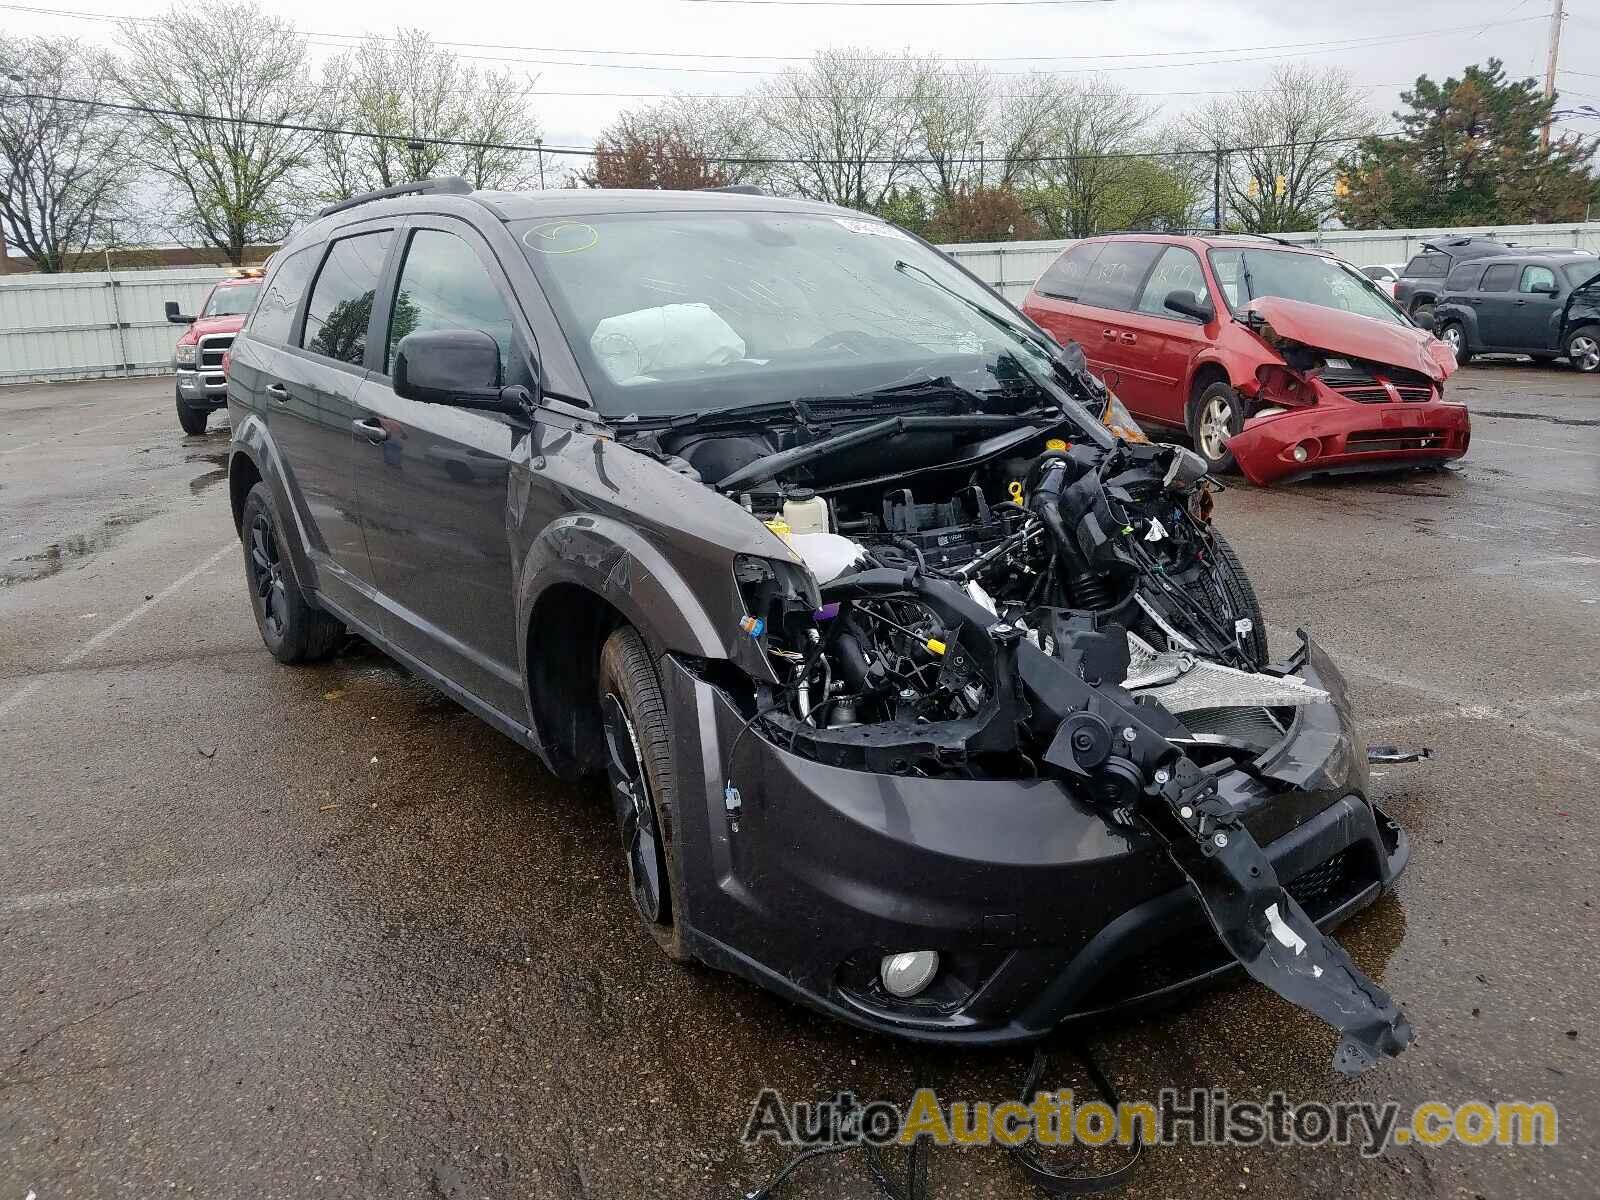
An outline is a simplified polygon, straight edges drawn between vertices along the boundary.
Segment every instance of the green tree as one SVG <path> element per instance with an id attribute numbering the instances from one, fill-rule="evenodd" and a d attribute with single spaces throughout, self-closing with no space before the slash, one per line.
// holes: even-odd
<path id="1" fill-rule="evenodd" d="M 1437 83 L 1423 75 L 1401 98 L 1405 108 L 1394 114 L 1403 126 L 1398 136 L 1366 138 L 1345 165 L 1345 193 L 1339 200 L 1339 216 L 1350 226 L 1395 228 L 1575 221 L 1584 219 L 1586 205 L 1596 197 L 1596 181 L 1588 170 L 1599 140 L 1568 135 L 1552 140 L 1547 150 L 1540 147 L 1540 132 L 1558 98 L 1544 98 L 1535 79 L 1509 80 L 1499 59 L 1490 58 L 1485 66 L 1468 66 L 1462 76 Z"/>

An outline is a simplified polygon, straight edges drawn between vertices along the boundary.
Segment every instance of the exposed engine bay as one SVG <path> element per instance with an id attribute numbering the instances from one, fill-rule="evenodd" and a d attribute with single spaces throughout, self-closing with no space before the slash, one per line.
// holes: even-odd
<path id="1" fill-rule="evenodd" d="M 1186 449 L 1088 432 L 1064 411 L 985 412 L 948 400 L 952 384 L 945 380 L 889 409 L 839 415 L 805 401 L 737 429 L 700 421 L 644 435 L 642 449 L 739 503 L 793 551 L 793 558 L 740 556 L 734 566 L 746 613 L 742 629 L 759 650 L 746 726 L 789 752 L 836 767 L 893 775 L 949 779 L 1050 778 L 1110 824 L 1152 835 L 1192 886 L 1220 940 L 1253 977 L 1345 1033 L 1334 1065 L 1351 1074 L 1403 1049 L 1412 1033 L 1398 1007 L 1281 888 L 1269 859 L 1215 784 L 1222 771 L 1246 770 L 1291 727 L 1298 707 L 1329 700 L 1287 666 L 1269 668 L 1261 613 L 1248 578 L 1210 521 L 1213 485 L 1203 459 Z M 1073 378 L 1082 390 L 1100 386 L 1085 372 Z M 738 787 L 730 773 L 728 807 L 738 806 Z"/>

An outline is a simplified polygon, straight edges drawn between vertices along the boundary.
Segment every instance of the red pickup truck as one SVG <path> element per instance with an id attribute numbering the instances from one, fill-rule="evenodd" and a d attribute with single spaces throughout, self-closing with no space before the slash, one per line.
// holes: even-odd
<path id="1" fill-rule="evenodd" d="M 261 289 L 263 270 L 243 270 L 237 277 L 220 281 L 211 289 L 198 316 L 182 313 L 176 301 L 165 302 L 167 321 L 190 326 L 176 344 L 173 361 L 176 372 L 176 408 L 180 426 L 187 435 L 204 434 L 210 413 L 226 406 L 226 379 L 224 355 L 244 323 Z"/>

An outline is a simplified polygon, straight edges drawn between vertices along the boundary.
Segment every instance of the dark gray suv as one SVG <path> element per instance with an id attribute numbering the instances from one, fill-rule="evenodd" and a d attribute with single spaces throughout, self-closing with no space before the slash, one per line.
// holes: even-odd
<path id="1" fill-rule="evenodd" d="M 1526 354 L 1541 362 L 1564 356 L 1578 372 L 1590 373 L 1600 370 L 1600 257 L 1582 251 L 1550 252 L 1546 251 L 1475 260 L 1457 265 L 1448 276 L 1435 309 L 1436 334 L 1450 345 L 1463 365 L 1479 352 Z"/>
<path id="2" fill-rule="evenodd" d="M 1072 346 L 1063 347 L 958 265 L 903 230 L 850 210 L 748 194 L 592 191 L 477 193 L 443 179 L 327 209 L 282 248 L 232 356 L 230 488 L 251 602 L 267 649 L 290 664 L 330 655 L 353 630 L 567 776 L 604 774 L 641 925 L 667 955 L 728 969 L 844 1020 L 918 1040 L 995 1043 L 1037 1038 L 1064 1021 L 1167 995 L 1236 965 L 1345 1032 L 1336 1065 L 1353 1072 L 1405 1047 L 1411 1031 L 1392 1000 L 1323 932 L 1378 899 L 1409 861 L 1405 834 L 1367 798 L 1366 758 L 1338 669 L 1309 636 L 1269 666 L 1263 618 L 1245 572 L 1213 524 L 1206 464 L 1186 449 L 1147 442 Z"/>

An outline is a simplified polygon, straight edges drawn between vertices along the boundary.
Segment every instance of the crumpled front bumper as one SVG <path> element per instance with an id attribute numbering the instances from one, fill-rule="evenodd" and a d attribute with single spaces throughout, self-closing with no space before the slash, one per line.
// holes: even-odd
<path id="1" fill-rule="evenodd" d="M 789 753 L 750 730 L 738 743 L 734 760 L 740 800 L 732 809 L 723 793 L 728 750 L 744 721 L 725 694 L 670 656 L 664 671 L 681 767 L 675 807 L 685 892 L 679 914 L 698 957 L 848 1022 L 916 1040 L 996 1044 L 1034 1039 L 1065 1022 L 1160 999 L 1237 967 L 1162 845 L 1143 828 L 1116 825 L 1052 780 L 956 780 L 880 775 L 831 767 Z M 1323 653 L 1308 640 L 1294 669 L 1331 698 L 1304 708 L 1284 739 L 1251 766 L 1220 777 L 1220 793 L 1239 814 L 1301 906 L 1326 930 L 1375 900 L 1405 868 L 1410 853 L 1403 831 L 1367 800 L 1365 746 L 1353 725 L 1342 678 Z M 896 1002 L 875 985 L 875 965 L 886 952 L 938 949 L 955 981 L 933 1000 Z"/>
<path id="2" fill-rule="evenodd" d="M 1329 394 L 1314 405 L 1253 418 L 1227 443 L 1241 472 L 1254 484 L 1263 485 L 1314 474 L 1403 467 L 1410 464 L 1447 461 L 1465 455 L 1470 441 L 1470 418 L 1465 406 L 1442 402 L 1363 404 Z M 1306 451 L 1304 462 L 1295 458 L 1296 446 Z"/>

